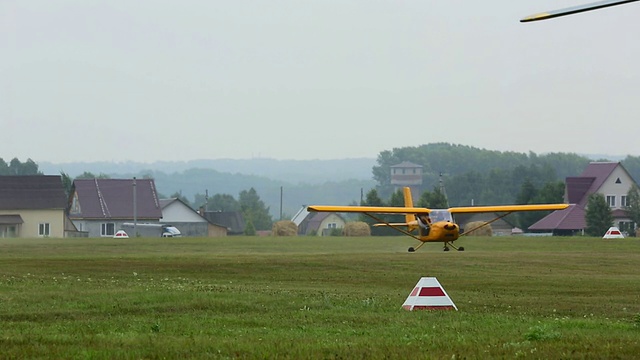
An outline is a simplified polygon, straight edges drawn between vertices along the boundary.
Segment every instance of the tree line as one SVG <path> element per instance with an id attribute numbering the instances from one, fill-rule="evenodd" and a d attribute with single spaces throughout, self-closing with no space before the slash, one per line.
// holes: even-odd
<path id="1" fill-rule="evenodd" d="M 388 199 L 395 188 L 391 184 L 391 167 L 407 160 L 423 167 L 423 181 L 422 190 L 430 190 L 442 183 L 451 206 L 507 204 L 516 202 L 522 187 L 527 180 L 540 190 L 548 183 L 564 182 L 566 177 L 580 175 L 591 161 L 611 161 L 607 159 L 593 159 L 573 153 L 552 153 L 546 154 L 507 152 L 487 150 L 469 146 L 444 143 L 434 143 L 413 147 L 397 148 L 380 152 L 377 158 L 377 165 L 373 167 L 372 171 L 378 193 L 383 198 Z M 629 155 L 620 161 L 634 179 L 640 179 L 640 158 Z"/>
<path id="2" fill-rule="evenodd" d="M 18 158 L 13 158 L 8 164 L 4 159 L 0 158 L 0 176 L 9 176 L 32 175 L 43 175 L 39 170 L 38 166 L 33 160 L 29 158 L 25 162 L 21 162 Z"/>

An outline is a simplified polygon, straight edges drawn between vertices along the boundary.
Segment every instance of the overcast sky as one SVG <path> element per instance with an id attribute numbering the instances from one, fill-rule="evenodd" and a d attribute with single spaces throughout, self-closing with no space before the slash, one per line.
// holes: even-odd
<path id="1" fill-rule="evenodd" d="M 228 158 L 327 159 L 362 157 L 374 158 L 383 150 L 436 142 L 447 142 L 503 151 L 572 152 L 587 154 L 640 155 L 640 44 L 640 4 L 631 4 L 535 23 L 519 23 L 519 19 L 532 13 L 585 3 L 592 0 L 201 0 L 110 0 L 4 0 L 0 2 L 0 158 L 59 162 L 82 161 L 142 161 Z"/>

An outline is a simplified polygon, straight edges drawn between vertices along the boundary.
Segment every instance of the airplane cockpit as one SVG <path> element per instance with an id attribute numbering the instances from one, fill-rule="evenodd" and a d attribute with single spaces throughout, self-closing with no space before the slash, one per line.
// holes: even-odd
<path id="1" fill-rule="evenodd" d="M 453 219 L 451 213 L 447 210 L 442 209 L 440 210 L 436 210 L 432 209 L 429 214 L 432 223 L 444 221 L 453 222 Z"/>

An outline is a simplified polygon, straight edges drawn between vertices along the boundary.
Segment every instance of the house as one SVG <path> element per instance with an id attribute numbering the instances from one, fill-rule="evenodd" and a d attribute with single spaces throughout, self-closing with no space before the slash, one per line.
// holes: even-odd
<path id="1" fill-rule="evenodd" d="M 0 237 L 17 237 L 21 238 L 52 237 L 61 238 L 66 236 L 66 231 L 73 232 L 74 228 L 68 221 L 66 215 L 66 197 L 61 176 L 30 175 L 32 176 L 0 176 Z"/>
<path id="2" fill-rule="evenodd" d="M 343 229 L 347 221 L 342 216 L 337 213 L 329 212 L 328 213 L 322 212 L 308 212 L 305 205 L 291 220 L 298 226 L 298 235 L 306 235 L 329 236 L 336 229 Z"/>
<path id="3" fill-rule="evenodd" d="M 77 179 L 73 181 L 69 202 L 69 217 L 78 230 L 87 232 L 89 237 L 112 237 L 120 228 L 123 223 L 136 221 L 138 223 L 159 223 L 162 216 L 162 212 L 158 198 L 155 184 L 153 179 L 137 179 Z"/>
<path id="4" fill-rule="evenodd" d="M 200 213 L 211 223 L 220 225 L 227 228 L 227 235 L 240 235 L 244 234 L 246 225 L 244 218 L 241 212 L 232 212 L 210 211 L 206 211 L 205 212 L 203 208 Z"/>
<path id="5" fill-rule="evenodd" d="M 163 214 L 160 222 L 173 225 L 180 230 L 182 236 L 205 237 L 214 237 L 227 236 L 227 227 L 215 224 L 211 222 L 194 210 L 184 202 L 178 198 L 171 198 L 169 199 L 160 199 L 160 206 Z"/>
<path id="6" fill-rule="evenodd" d="M 563 210 L 555 211 L 529 227 L 531 232 L 549 232 L 555 235 L 564 235 L 583 234 L 586 227 L 585 214 L 589 196 L 596 193 L 602 194 L 611 208 L 615 225 L 622 229 L 629 229 L 633 225 L 624 208 L 628 205 L 627 198 L 627 192 L 636 183 L 620 162 L 591 162 L 579 177 L 566 177 L 565 202 L 573 205 Z"/>

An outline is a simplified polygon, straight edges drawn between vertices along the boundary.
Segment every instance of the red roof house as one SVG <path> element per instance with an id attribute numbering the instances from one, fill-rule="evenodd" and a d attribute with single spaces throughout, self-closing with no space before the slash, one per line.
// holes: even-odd
<path id="1" fill-rule="evenodd" d="M 528 229 L 533 232 L 551 232 L 555 235 L 564 235 L 583 234 L 586 227 L 585 214 L 589 196 L 597 192 L 604 196 L 612 210 L 614 221 L 619 228 L 628 228 L 630 221 L 624 209 L 627 204 L 627 194 L 630 188 L 636 183 L 620 162 L 591 162 L 579 177 L 566 177 L 565 202 L 573 205 L 563 210 L 555 211 L 529 227 Z"/>

